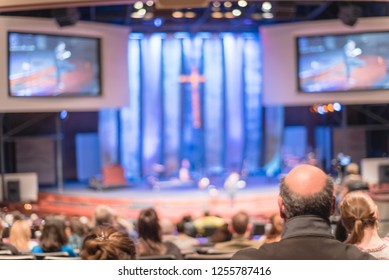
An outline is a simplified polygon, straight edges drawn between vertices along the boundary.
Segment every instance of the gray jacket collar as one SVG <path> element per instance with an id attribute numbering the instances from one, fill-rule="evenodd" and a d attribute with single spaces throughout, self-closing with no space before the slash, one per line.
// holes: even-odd
<path id="1" fill-rule="evenodd" d="M 330 238 L 334 239 L 332 232 L 330 223 L 328 219 L 324 219 L 318 216 L 308 215 L 299 216 L 289 219 L 284 225 L 282 235 L 282 239 L 290 238 L 294 237 L 303 236 L 318 236 Z"/>

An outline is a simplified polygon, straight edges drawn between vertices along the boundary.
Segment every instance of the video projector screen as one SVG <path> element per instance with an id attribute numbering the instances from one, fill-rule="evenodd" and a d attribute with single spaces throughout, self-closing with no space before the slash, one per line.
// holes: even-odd
<path id="1" fill-rule="evenodd" d="M 388 73 L 389 51 L 389 32 L 367 32 L 365 33 L 357 33 L 317 36 L 302 36 L 296 38 L 298 85 L 299 92 L 310 93 L 335 92 L 360 91 L 373 90 L 384 90 L 389 89 L 389 77 Z"/>
<path id="2" fill-rule="evenodd" d="M 35 33 L 8 32 L 8 82 L 9 96 L 14 97 L 54 97 L 101 96 L 101 85 L 100 38 Z"/>

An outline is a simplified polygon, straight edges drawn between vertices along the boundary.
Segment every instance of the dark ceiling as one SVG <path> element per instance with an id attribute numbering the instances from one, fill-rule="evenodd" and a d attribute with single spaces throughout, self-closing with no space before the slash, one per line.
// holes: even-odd
<path id="1" fill-rule="evenodd" d="M 132 3 L 125 5 L 115 5 L 83 7 L 76 7 L 60 9 L 52 9 L 6 12 L 1 12 L 0 15 L 25 16 L 49 18 L 58 18 L 62 25 L 72 24 L 79 20 L 106 23 L 129 26 L 135 32 L 149 33 L 154 32 L 173 32 L 180 31 L 197 32 L 201 31 L 216 32 L 257 32 L 259 26 L 280 23 L 317 20 L 336 19 L 342 14 L 341 18 L 345 21 L 347 25 L 352 25 L 353 21 L 359 17 L 377 17 L 389 15 L 389 2 L 335 1 L 269 1 L 272 5 L 271 11 L 265 12 L 263 8 L 263 1 L 248 1 L 246 5 L 233 0 L 226 6 L 227 1 L 213 1 L 205 8 L 179 9 L 157 9 L 155 3 L 143 0 L 141 4 Z M 173 12 L 178 12 L 175 16 L 182 16 L 177 18 L 173 17 Z"/>

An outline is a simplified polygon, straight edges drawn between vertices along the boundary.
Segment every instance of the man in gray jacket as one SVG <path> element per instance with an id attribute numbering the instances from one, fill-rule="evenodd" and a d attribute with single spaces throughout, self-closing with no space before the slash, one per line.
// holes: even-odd
<path id="1" fill-rule="evenodd" d="M 332 179 L 328 176 L 320 169 L 311 165 L 300 165 L 291 170 L 285 178 L 281 180 L 280 193 L 278 200 L 278 204 L 281 217 L 285 220 L 281 241 L 274 243 L 266 244 L 257 249 L 245 249 L 237 252 L 232 259 L 240 260 L 244 259 L 263 260 L 338 260 L 375 259 L 370 255 L 362 252 L 352 245 L 342 243 L 333 238 L 329 217 L 334 213 L 335 201 Z"/>

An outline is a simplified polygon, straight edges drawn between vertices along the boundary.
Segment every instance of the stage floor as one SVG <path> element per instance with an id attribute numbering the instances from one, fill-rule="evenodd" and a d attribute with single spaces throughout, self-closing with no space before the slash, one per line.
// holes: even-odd
<path id="1" fill-rule="evenodd" d="M 40 187 L 39 194 L 39 199 L 36 210 L 43 214 L 53 213 L 58 214 L 86 216 L 91 217 L 97 205 L 106 204 L 113 208 L 121 216 L 132 219 L 136 219 L 140 210 L 149 207 L 154 207 L 162 217 L 166 217 L 178 221 L 183 215 L 190 215 L 194 218 L 202 216 L 205 211 L 228 218 L 238 211 L 242 210 L 248 212 L 250 216 L 258 220 L 262 219 L 277 211 L 278 181 L 263 177 L 246 178 L 246 187 L 237 191 L 233 201 L 229 192 L 223 188 L 223 184 L 215 184 L 214 188 L 199 189 L 195 186 L 173 184 L 169 186 L 165 184 L 160 187 L 153 187 L 143 183 L 133 184 L 123 188 L 116 188 L 101 190 L 89 188 L 86 184 L 75 182 L 65 184 L 61 193 L 57 187 Z"/>

